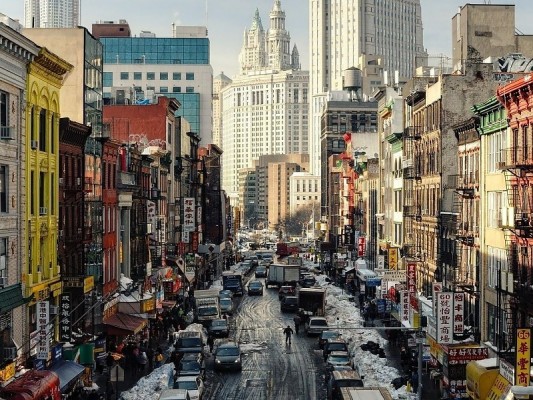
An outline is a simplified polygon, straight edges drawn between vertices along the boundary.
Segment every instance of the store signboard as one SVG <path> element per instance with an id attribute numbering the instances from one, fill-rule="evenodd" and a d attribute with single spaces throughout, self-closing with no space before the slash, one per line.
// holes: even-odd
<path id="1" fill-rule="evenodd" d="M 37 303 L 37 325 L 39 333 L 38 334 L 39 341 L 37 347 L 37 353 L 36 358 L 38 359 L 47 360 L 50 352 L 50 347 L 48 337 L 49 311 L 49 301 L 41 301 Z"/>
<path id="2" fill-rule="evenodd" d="M 462 334 L 464 330 L 464 293 L 453 293 L 453 334 Z"/>
<path id="3" fill-rule="evenodd" d="M 530 383 L 531 352 L 531 328 L 517 328 L 516 353 L 515 376 L 515 385 L 528 387 Z"/>
<path id="4" fill-rule="evenodd" d="M 195 221 L 196 221 L 195 198 L 186 197 L 188 198 L 184 198 L 183 217 L 183 232 L 192 232 L 196 230 Z"/>
<path id="5" fill-rule="evenodd" d="M 405 322 L 409 321 L 410 312 L 409 299 L 409 293 L 407 290 L 404 290 L 400 291 L 400 312 L 401 322 Z"/>
<path id="6" fill-rule="evenodd" d="M 436 307 L 436 294 L 440 292 L 442 292 L 443 286 L 442 288 L 442 283 L 438 282 L 433 282 L 432 285 L 432 308 L 435 313 Z"/>
<path id="7" fill-rule="evenodd" d="M 436 309 L 437 319 L 437 343 L 442 344 L 449 344 L 453 343 L 453 292 L 441 292 L 437 294 L 437 305 Z"/>
<path id="8" fill-rule="evenodd" d="M 396 270 L 398 265 L 398 248 L 396 247 L 390 247 L 388 250 L 388 265 L 390 270 Z"/>
<path id="9" fill-rule="evenodd" d="M 359 257 L 363 257 L 365 256 L 366 248 L 366 239 L 364 236 L 360 236 L 359 238 L 358 236 L 358 255 Z"/>
<path id="10" fill-rule="evenodd" d="M 63 342 L 70 342 L 72 337 L 71 336 L 71 316 L 70 318 L 71 310 L 71 298 L 70 293 L 66 292 L 60 295 L 60 314 L 59 318 L 60 336 L 60 340 Z"/>

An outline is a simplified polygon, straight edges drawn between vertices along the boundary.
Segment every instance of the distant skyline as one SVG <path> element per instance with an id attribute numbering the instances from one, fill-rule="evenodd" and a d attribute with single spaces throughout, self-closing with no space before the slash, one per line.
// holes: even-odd
<path id="1" fill-rule="evenodd" d="M 243 32 L 250 27 L 256 8 L 258 9 L 265 29 L 269 28 L 269 15 L 275 0 L 154 0 L 150 2 L 143 0 L 81 0 L 81 24 L 91 31 L 92 24 L 98 21 L 117 21 L 121 19 L 127 20 L 134 35 L 139 35 L 141 31 L 151 31 L 159 37 L 171 37 L 171 23 L 179 25 L 207 25 L 211 46 L 211 64 L 215 76 L 222 72 L 232 78 L 239 70 L 238 55 L 243 42 Z M 483 0 L 457 2 L 453 1 L 421 0 L 424 32 L 424 45 L 430 56 L 443 55 L 451 56 L 451 19 L 464 4 L 484 4 Z M 309 69 L 308 19 L 308 0 L 281 0 L 281 5 L 286 14 L 286 27 L 291 35 L 291 45 L 296 44 L 299 51 L 303 71 Z M 533 34 L 533 27 L 530 23 L 533 18 L 533 0 L 492 0 L 493 4 L 515 4 L 516 28 L 524 34 Z M 0 12 L 23 23 L 24 17 L 24 0 L 1 0 Z"/>

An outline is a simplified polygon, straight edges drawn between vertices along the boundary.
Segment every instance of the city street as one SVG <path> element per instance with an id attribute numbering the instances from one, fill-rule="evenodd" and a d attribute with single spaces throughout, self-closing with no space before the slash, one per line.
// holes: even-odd
<path id="1" fill-rule="evenodd" d="M 242 299 L 235 299 L 239 303 L 237 312 L 231 319 L 232 330 L 229 336 L 242 346 L 244 352 L 242 372 L 215 372 L 213 366 L 213 356 L 208 357 L 205 399 L 287 399 L 291 398 L 312 399 L 323 399 L 326 395 L 326 387 L 324 381 L 324 364 L 317 346 L 317 338 L 308 338 L 301 330 L 299 335 L 293 335 L 292 346 L 286 346 L 283 330 L 289 323 L 294 330 L 293 313 L 281 313 L 277 290 L 268 288 L 263 295 L 250 297 L 245 294 Z M 257 350 L 246 351 L 248 348 Z"/>

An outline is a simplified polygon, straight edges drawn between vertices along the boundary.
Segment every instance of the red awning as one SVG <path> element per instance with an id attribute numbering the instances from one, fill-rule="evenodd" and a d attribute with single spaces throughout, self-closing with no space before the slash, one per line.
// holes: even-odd
<path id="1" fill-rule="evenodd" d="M 147 319 L 130 315 L 123 313 L 119 312 L 105 319 L 104 320 L 104 324 L 107 325 L 107 333 L 113 335 L 123 335 L 136 334 L 140 331 L 145 327 L 147 323 Z"/>

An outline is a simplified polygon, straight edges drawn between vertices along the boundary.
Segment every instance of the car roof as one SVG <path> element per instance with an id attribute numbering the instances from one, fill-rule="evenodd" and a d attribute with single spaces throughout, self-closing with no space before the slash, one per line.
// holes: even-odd
<path id="1" fill-rule="evenodd" d="M 179 331 L 178 334 L 178 338 L 188 338 L 197 337 L 201 337 L 201 333 L 196 331 Z"/>
<path id="2" fill-rule="evenodd" d="M 298 297 L 296 296 L 285 296 L 284 298 L 283 296 L 282 302 L 283 300 L 286 301 L 288 299 L 292 299 L 290 300 L 294 299 L 298 300 Z"/>
<path id="3" fill-rule="evenodd" d="M 168 399 L 169 400 L 183 398 L 181 399 L 186 399 L 188 398 L 186 389 L 164 389 L 160 394 L 159 400 L 164 400 Z"/>
<path id="4" fill-rule="evenodd" d="M 321 333 L 322 336 L 326 336 L 330 334 L 333 335 L 341 336 L 341 333 L 337 331 L 331 330 L 325 330 L 321 332 Z"/>
<path id="5" fill-rule="evenodd" d="M 262 284 L 262 282 L 258 280 L 254 280 L 249 283 L 250 284 Z"/>
<path id="6" fill-rule="evenodd" d="M 177 381 L 175 382 L 192 381 L 196 381 L 197 377 L 198 376 L 194 376 L 191 375 L 187 376 L 178 376 L 175 380 Z"/>
<path id="7" fill-rule="evenodd" d="M 333 373 L 333 377 L 335 380 L 352 379 L 361 379 L 361 376 L 355 370 L 351 369 L 348 369 L 344 370 L 334 370 Z"/>
<path id="8" fill-rule="evenodd" d="M 327 342 L 325 343 L 340 343 L 347 344 L 347 343 L 343 338 L 335 337 L 330 337 L 332 338 L 327 338 Z"/>
<path id="9" fill-rule="evenodd" d="M 218 349 L 223 348 L 230 348 L 235 347 L 240 349 L 239 345 L 234 342 L 233 342 L 229 341 L 231 342 L 226 342 L 219 345 L 218 348 Z"/>
<path id="10" fill-rule="evenodd" d="M 229 322 L 225 319 L 215 319 L 210 323 L 223 323 L 227 324 Z"/>
<path id="11" fill-rule="evenodd" d="M 322 320 L 327 322 L 327 319 L 324 317 L 320 317 L 314 316 L 316 317 L 310 317 L 310 320 L 308 321 L 317 320 Z"/>

